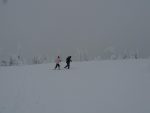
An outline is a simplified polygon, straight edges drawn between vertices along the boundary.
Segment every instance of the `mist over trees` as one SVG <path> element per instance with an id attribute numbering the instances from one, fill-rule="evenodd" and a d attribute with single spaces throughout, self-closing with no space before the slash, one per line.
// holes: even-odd
<path id="1" fill-rule="evenodd" d="M 120 52 L 118 52 L 116 48 L 112 47 L 107 47 L 106 49 L 105 47 L 103 54 L 102 54 L 98 56 L 93 57 L 95 58 L 91 58 L 88 50 L 86 49 L 76 49 L 76 52 L 74 56 L 72 54 L 73 59 L 76 59 L 73 61 L 78 61 L 83 62 L 81 61 L 86 61 L 97 60 L 95 61 L 102 60 L 114 60 L 123 59 L 121 60 L 126 59 L 136 59 L 140 58 L 139 51 L 138 49 L 134 50 L 129 50 L 125 49 L 124 51 Z M 36 55 L 31 58 L 30 63 L 26 61 L 28 60 L 22 55 L 22 52 L 19 46 L 18 53 L 15 55 L 9 56 L 8 59 L 1 59 L 0 62 L 0 66 L 14 66 L 27 65 L 38 64 L 42 64 L 49 63 L 54 61 L 55 57 L 41 55 L 41 56 Z M 64 58 L 61 60 L 65 62 L 65 58 Z M 2 53 L 1 51 L 0 56 Z M 60 55 L 60 52 L 59 53 Z"/>
<path id="2" fill-rule="evenodd" d="M 8 1 L 9 0 L 2 0 L 5 5 Z"/>
<path id="3" fill-rule="evenodd" d="M 14 0 L 2 0 L 0 5 L 1 5 L 1 31 L 0 35 L 1 39 L 0 52 L 0 66 L 12 66 L 38 64 L 48 63 L 53 62 L 56 56 L 60 55 L 63 62 L 68 55 L 72 56 L 73 61 L 77 61 L 106 60 L 131 59 L 137 59 L 141 57 L 148 57 L 149 40 L 149 21 L 148 17 L 150 17 L 149 13 L 146 13 L 148 11 L 149 7 L 146 2 L 140 1 L 126 1 L 126 3 L 129 3 L 128 9 L 131 9 L 126 11 L 126 7 L 120 7 L 120 5 L 124 6 L 124 1 L 118 2 L 114 0 L 113 4 L 105 1 L 79 1 L 75 2 L 80 6 L 78 7 L 74 6 L 74 1 L 67 2 L 67 1 L 62 2 L 63 4 L 59 6 L 59 2 L 53 1 L 42 1 L 38 0 L 30 1 L 22 0 L 18 1 Z M 71 46 L 72 50 L 66 50 L 64 54 L 63 50 L 70 47 L 62 47 L 65 45 Z M 92 12 L 95 12 L 102 8 L 99 14 Z M 74 53 L 70 54 L 66 54 L 68 51 L 72 52 L 73 49 Z M 105 3 L 100 5 L 104 7 L 99 7 L 98 3 Z M 96 50 L 88 50 L 89 47 Z M 122 47 L 121 50 L 115 46 Z M 90 5 L 92 7 L 86 7 L 86 5 Z M 47 56 L 44 56 L 43 53 L 48 54 Z M 118 10 L 123 12 L 125 13 L 119 13 Z M 142 3 L 140 8 L 139 3 Z M 106 7 L 110 5 L 112 7 Z M 3 50 L 4 47 L 7 50 Z M 50 53 L 51 49 L 53 53 Z M 37 8 L 40 6 L 42 8 Z M 46 53 L 47 50 L 49 53 Z M 48 5 L 52 5 L 51 7 Z M 145 12 L 145 14 L 141 13 Z M 41 50 L 46 49 L 43 51 Z"/>

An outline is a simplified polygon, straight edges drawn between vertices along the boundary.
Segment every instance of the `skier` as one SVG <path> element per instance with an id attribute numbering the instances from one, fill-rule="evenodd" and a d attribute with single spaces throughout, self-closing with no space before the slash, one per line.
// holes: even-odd
<path id="1" fill-rule="evenodd" d="M 55 61 L 56 64 L 55 69 L 56 70 L 57 66 L 60 71 L 60 64 L 59 64 L 61 61 L 60 57 L 58 56 Z"/>
<path id="2" fill-rule="evenodd" d="M 66 59 L 66 61 L 67 65 L 63 68 L 67 68 L 67 66 L 69 70 L 70 66 L 70 62 L 72 62 L 71 57 L 72 56 L 68 56 Z"/>

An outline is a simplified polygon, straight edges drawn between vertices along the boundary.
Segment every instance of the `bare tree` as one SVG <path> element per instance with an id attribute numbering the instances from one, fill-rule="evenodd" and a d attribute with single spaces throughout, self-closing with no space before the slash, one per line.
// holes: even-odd
<path id="1" fill-rule="evenodd" d="M 9 59 L 9 66 L 12 66 L 17 65 L 17 62 L 15 58 L 11 56 Z"/>
<path id="2" fill-rule="evenodd" d="M 111 46 L 106 48 L 105 47 L 104 52 L 106 56 L 105 57 L 113 60 L 117 59 L 117 53 L 115 48 Z"/>
<path id="3" fill-rule="evenodd" d="M 7 66 L 8 64 L 6 60 L 2 60 L 0 64 L 2 66 Z"/>
<path id="4" fill-rule="evenodd" d="M 32 63 L 35 64 L 40 64 L 41 62 L 39 58 L 35 56 L 34 56 L 32 60 Z"/>

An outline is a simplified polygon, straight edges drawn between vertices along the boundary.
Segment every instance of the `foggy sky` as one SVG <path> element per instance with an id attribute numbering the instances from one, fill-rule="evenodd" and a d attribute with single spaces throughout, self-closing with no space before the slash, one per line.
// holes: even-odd
<path id="1" fill-rule="evenodd" d="M 86 49 L 91 57 L 102 55 L 106 47 L 113 47 L 117 49 L 117 51 L 122 51 L 125 49 L 130 50 L 134 50 L 138 49 L 140 53 L 141 57 L 150 57 L 150 11 L 150 1 L 148 0 L 9 0 L 5 3 L 1 0 L 0 3 L 0 57 L 13 54 L 17 54 L 19 48 L 23 56 L 27 57 L 31 57 L 35 55 L 42 55 L 55 56 L 58 54 L 65 56 L 70 55 L 75 56 L 77 49 Z"/>

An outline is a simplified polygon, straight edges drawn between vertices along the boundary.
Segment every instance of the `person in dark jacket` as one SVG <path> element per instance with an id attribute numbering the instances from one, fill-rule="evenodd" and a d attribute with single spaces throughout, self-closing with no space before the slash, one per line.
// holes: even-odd
<path id="1" fill-rule="evenodd" d="M 67 68 L 70 69 L 70 62 L 72 62 L 71 57 L 72 56 L 68 56 L 66 59 L 66 61 L 67 65 L 63 68 Z"/>

